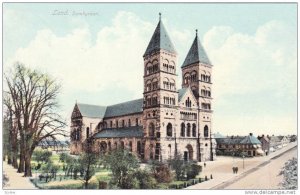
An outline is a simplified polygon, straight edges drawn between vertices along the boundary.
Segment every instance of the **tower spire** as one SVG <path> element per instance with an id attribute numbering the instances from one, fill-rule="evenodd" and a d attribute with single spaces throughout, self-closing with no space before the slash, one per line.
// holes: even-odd
<path id="1" fill-rule="evenodd" d="M 171 53 L 176 54 L 176 51 L 172 42 L 163 24 L 163 21 L 161 21 L 161 14 L 159 11 L 159 21 L 155 30 L 149 43 L 144 55 L 145 56 L 155 51 L 160 51 L 158 50 L 163 49 Z"/>
<path id="2" fill-rule="evenodd" d="M 199 62 L 211 65 L 211 63 L 206 53 L 206 52 L 203 47 L 198 37 L 198 29 L 196 29 L 196 35 L 191 47 L 186 57 L 182 66 L 180 67 L 184 67 L 189 65 L 195 63 Z"/>

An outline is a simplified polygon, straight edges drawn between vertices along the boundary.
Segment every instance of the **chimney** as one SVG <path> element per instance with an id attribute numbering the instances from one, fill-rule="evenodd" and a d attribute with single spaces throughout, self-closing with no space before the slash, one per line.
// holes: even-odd
<path id="1" fill-rule="evenodd" d="M 264 134 L 261 136 L 264 137 Z"/>
<path id="2" fill-rule="evenodd" d="M 252 136 L 254 134 L 251 133 L 248 135 Z"/>

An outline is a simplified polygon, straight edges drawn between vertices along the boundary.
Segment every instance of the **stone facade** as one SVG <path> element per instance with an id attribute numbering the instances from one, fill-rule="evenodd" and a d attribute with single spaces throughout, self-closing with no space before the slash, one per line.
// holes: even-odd
<path id="1" fill-rule="evenodd" d="M 184 63 L 181 68 L 182 68 L 183 81 L 181 89 L 176 89 L 177 83 L 177 54 L 161 20 L 160 20 L 151 39 L 144 55 L 144 88 L 143 99 L 136 100 L 106 107 L 80 104 L 75 105 L 71 119 L 72 123 L 71 128 L 71 154 L 79 154 L 84 151 L 83 145 L 87 137 L 92 137 L 93 141 L 93 148 L 95 152 L 105 153 L 116 148 L 125 148 L 131 151 L 135 154 L 142 160 L 146 161 L 153 159 L 164 161 L 173 157 L 179 153 L 185 160 L 204 161 L 214 160 L 216 144 L 212 136 L 212 98 L 211 94 L 212 82 L 212 66 L 207 57 L 198 38 L 197 34 Z"/>

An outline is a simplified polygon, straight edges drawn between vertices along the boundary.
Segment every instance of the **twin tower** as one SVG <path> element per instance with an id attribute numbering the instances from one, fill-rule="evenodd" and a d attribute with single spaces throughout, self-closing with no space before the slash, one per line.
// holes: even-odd
<path id="1" fill-rule="evenodd" d="M 177 66 L 177 53 L 161 19 L 161 13 L 158 24 L 143 56 L 144 60 L 144 92 L 143 115 L 142 119 L 143 123 L 144 135 L 151 137 L 156 137 L 155 142 L 155 148 L 161 148 L 161 156 L 167 158 L 179 152 L 186 159 L 202 161 L 208 160 L 212 160 L 215 153 L 213 143 L 211 127 L 212 113 L 211 107 L 212 95 L 211 89 L 212 85 L 211 79 L 212 70 L 212 66 L 208 57 L 200 42 L 196 31 L 196 36 L 188 53 L 181 67 L 182 71 L 182 80 L 181 89 L 177 89 L 177 76 L 176 72 Z"/>

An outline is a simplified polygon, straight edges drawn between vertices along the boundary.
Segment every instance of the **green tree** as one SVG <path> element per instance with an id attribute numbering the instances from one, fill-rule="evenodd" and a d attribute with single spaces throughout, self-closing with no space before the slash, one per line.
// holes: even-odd
<path id="1" fill-rule="evenodd" d="M 85 153 L 81 155 L 78 161 L 80 165 L 80 167 L 77 167 L 76 164 L 73 168 L 74 174 L 74 176 L 76 171 L 76 176 L 77 178 L 77 174 L 80 170 L 80 168 L 83 172 L 83 179 L 85 188 L 88 189 L 89 180 L 92 178 L 96 171 L 96 169 L 99 157 L 97 154 L 91 153 Z"/>
<path id="2" fill-rule="evenodd" d="M 189 163 L 187 164 L 186 165 L 186 171 L 187 179 L 192 179 L 196 178 L 197 174 L 198 176 L 199 174 L 200 173 L 202 168 L 201 166 L 194 163 Z"/>
<path id="3" fill-rule="evenodd" d="M 169 163 L 171 167 L 175 172 L 176 178 L 178 180 L 180 180 L 184 178 L 185 171 L 186 165 L 185 167 L 185 163 L 181 155 L 176 155 L 174 158 L 169 161 Z"/>
<path id="4" fill-rule="evenodd" d="M 113 151 L 105 156 L 103 162 L 105 166 L 111 169 L 112 173 L 112 180 L 111 182 L 116 184 L 117 187 L 123 189 L 129 189 L 134 188 L 133 183 L 137 182 L 135 181 L 133 175 L 135 169 L 139 168 L 139 166 L 138 159 L 131 153 L 126 150 L 120 149 Z"/>
<path id="5" fill-rule="evenodd" d="M 52 152 L 51 151 L 43 150 L 35 150 L 33 153 L 33 159 L 39 163 L 41 162 L 42 163 L 46 163 L 50 162 L 50 157 L 52 156 Z"/>
<path id="6" fill-rule="evenodd" d="M 158 161 L 154 161 L 150 162 L 150 169 L 152 174 L 157 181 L 157 182 L 162 183 L 168 183 L 172 181 L 172 175 L 171 171 L 168 166 L 168 165 Z"/>
<path id="7" fill-rule="evenodd" d="M 155 189 L 157 186 L 157 182 L 155 178 L 153 177 L 151 173 L 145 170 L 138 169 L 133 173 L 133 177 L 138 181 L 138 188 L 141 189 Z"/>

